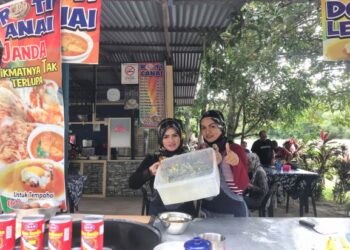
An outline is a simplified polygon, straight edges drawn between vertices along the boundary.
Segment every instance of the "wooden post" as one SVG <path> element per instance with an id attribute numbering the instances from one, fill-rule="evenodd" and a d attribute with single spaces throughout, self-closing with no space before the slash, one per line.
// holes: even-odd
<path id="1" fill-rule="evenodd" d="M 166 117 L 169 118 L 173 118 L 174 116 L 174 93 L 173 74 L 173 65 L 166 65 L 165 68 L 165 109 Z"/>

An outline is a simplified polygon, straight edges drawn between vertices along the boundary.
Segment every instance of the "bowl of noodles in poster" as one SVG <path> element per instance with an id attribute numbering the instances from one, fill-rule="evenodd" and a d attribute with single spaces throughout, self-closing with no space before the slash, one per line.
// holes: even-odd
<path id="1" fill-rule="evenodd" d="M 91 37 L 86 33 L 83 32 L 66 30 L 65 29 L 61 31 L 61 37 L 62 45 L 61 43 L 62 58 L 64 62 L 75 62 L 77 63 L 82 62 L 88 58 L 93 48 L 93 41 Z"/>
<path id="2" fill-rule="evenodd" d="M 23 198 L 22 201 L 28 201 L 38 199 L 54 199 L 62 202 L 65 198 L 64 168 L 63 164 L 47 159 L 28 159 L 15 162 L 11 164 L 4 166 L 0 169 L 0 191 L 2 196 L 12 199 L 15 198 Z"/>
<path id="3" fill-rule="evenodd" d="M 62 162 L 64 159 L 64 128 L 56 125 L 39 125 L 31 132 L 28 138 L 27 143 L 27 150 L 30 158 L 35 159 L 41 158 L 44 159 L 49 159 L 58 162 Z"/>

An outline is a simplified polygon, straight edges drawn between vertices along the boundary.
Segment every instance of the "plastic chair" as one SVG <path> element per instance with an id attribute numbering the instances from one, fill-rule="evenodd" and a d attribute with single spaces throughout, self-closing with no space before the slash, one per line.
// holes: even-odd
<path id="1" fill-rule="evenodd" d="M 312 182 L 309 190 L 304 190 L 304 192 L 307 192 L 307 204 L 304 205 L 307 207 L 307 211 L 308 209 L 308 199 L 310 196 L 311 200 L 311 204 L 312 202 L 314 216 L 317 217 L 317 214 L 316 205 L 314 192 L 317 186 L 317 184 L 319 180 L 319 178 L 316 179 L 312 181 Z M 290 193 L 287 193 L 286 202 L 286 213 L 290 212 L 289 211 L 289 203 Z M 298 185 L 300 185 L 300 182 L 304 181 L 302 180 L 300 181 L 299 181 Z M 302 214 L 299 215 L 302 216 Z M 300 197 L 299 198 L 300 200 Z"/>
<path id="2" fill-rule="evenodd" d="M 277 182 L 275 182 L 271 184 L 271 185 L 268 192 L 264 198 L 259 208 L 259 217 L 266 217 L 266 210 L 268 213 L 268 217 L 273 217 L 274 215 L 273 210 L 274 202 L 274 198 L 277 188 Z"/>
<path id="3" fill-rule="evenodd" d="M 149 215 L 149 209 L 150 201 L 147 190 L 145 187 L 141 187 L 142 195 L 143 195 L 142 202 L 141 215 Z"/>

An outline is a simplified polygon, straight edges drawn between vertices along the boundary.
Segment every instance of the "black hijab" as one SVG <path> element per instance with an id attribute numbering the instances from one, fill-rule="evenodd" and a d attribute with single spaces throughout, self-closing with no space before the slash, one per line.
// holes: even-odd
<path id="1" fill-rule="evenodd" d="M 225 151 L 225 146 L 226 142 L 230 142 L 226 136 L 226 126 L 223 114 L 220 111 L 216 110 L 209 110 L 205 112 L 204 112 L 200 120 L 200 124 L 203 119 L 208 117 L 209 118 L 213 120 L 218 126 L 222 133 L 221 134 L 214 142 L 208 142 L 205 138 L 204 140 L 207 145 L 211 147 L 215 144 L 218 146 L 219 150 L 221 153 Z"/>
<path id="2" fill-rule="evenodd" d="M 160 146 L 159 155 L 161 156 L 168 157 L 172 157 L 170 156 L 181 154 L 185 152 L 184 148 L 182 146 L 183 142 L 182 135 L 183 128 L 181 120 L 176 119 L 172 118 L 166 118 L 161 121 L 158 125 L 158 143 Z M 174 151 L 170 151 L 166 150 L 163 144 L 163 138 L 166 132 L 169 128 L 173 128 L 175 131 L 180 137 L 180 144 L 178 148 Z"/>

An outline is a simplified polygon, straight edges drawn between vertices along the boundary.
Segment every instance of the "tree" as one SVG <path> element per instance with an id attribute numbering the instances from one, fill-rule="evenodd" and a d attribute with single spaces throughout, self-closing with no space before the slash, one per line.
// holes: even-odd
<path id="1" fill-rule="evenodd" d="M 340 62 L 325 62 L 321 60 L 322 48 L 321 30 L 319 25 L 320 15 L 320 8 L 319 3 L 291 3 L 285 4 L 281 1 L 276 1 L 271 3 L 251 2 L 243 8 L 240 15 L 236 16 L 229 28 L 219 37 L 207 38 L 207 48 L 204 53 L 202 62 L 200 88 L 197 95 L 196 104 L 194 115 L 199 116 L 204 109 L 215 108 L 223 111 L 227 116 L 228 136 L 232 138 L 240 136 L 241 140 L 262 128 L 271 126 L 272 122 L 294 125 L 296 116 L 304 112 L 316 98 L 319 103 L 326 102 L 336 107 L 349 105 L 349 101 L 342 100 L 349 92 L 349 78 L 346 71 L 347 64 Z M 338 79 L 343 84 L 331 85 L 331 83 Z M 335 67 L 338 71 L 335 77 Z"/>

